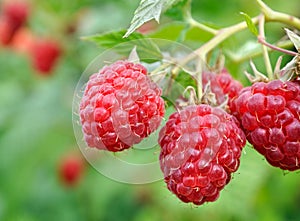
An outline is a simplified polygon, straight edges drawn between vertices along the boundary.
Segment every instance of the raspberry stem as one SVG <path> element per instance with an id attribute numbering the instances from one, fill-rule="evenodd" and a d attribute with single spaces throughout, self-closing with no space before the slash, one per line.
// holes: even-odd
<path id="1" fill-rule="evenodd" d="M 263 39 L 258 38 L 258 42 L 267 46 L 268 47 L 268 51 L 275 50 L 279 51 L 286 54 L 294 56 L 294 54 L 295 52 L 284 49 L 285 48 L 291 48 L 293 45 L 291 41 L 290 40 L 286 40 L 280 41 L 274 45 L 271 44 L 267 42 Z M 227 52 L 227 56 L 229 56 L 231 61 L 232 61 L 235 63 L 241 63 L 255 57 L 261 56 L 262 52 L 263 51 L 257 50 L 254 51 L 246 52 L 242 55 L 240 54 L 236 54 L 231 52 Z"/>
<path id="2" fill-rule="evenodd" d="M 191 4 L 192 0 L 188 0 L 184 7 L 183 8 L 183 12 L 184 20 L 189 24 L 191 28 L 195 27 L 212 34 L 215 35 L 218 33 L 218 30 L 215 29 L 201 23 L 193 19 L 191 12 Z"/>
<path id="3" fill-rule="evenodd" d="M 193 27 L 197 27 L 203 30 L 214 34 L 214 37 L 206 43 L 197 49 L 183 60 L 181 61 L 180 65 L 174 68 L 172 72 L 175 73 L 179 72 L 180 68 L 178 67 L 183 66 L 192 60 L 198 57 L 205 58 L 208 53 L 217 46 L 225 40 L 237 33 L 244 30 L 248 27 L 245 21 L 239 23 L 234 25 L 219 29 L 220 30 L 213 29 L 194 20 L 191 15 L 190 7 L 186 6 L 185 9 L 186 10 L 185 15 L 186 21 Z M 261 10 L 264 15 L 265 19 L 264 23 L 271 22 L 277 22 L 292 26 L 296 28 L 300 29 L 300 19 L 294 16 L 280 12 L 275 11 L 270 8 L 264 3 L 260 0 L 257 0 Z M 258 24 L 260 15 L 256 16 L 251 19 L 254 24 Z"/>
<path id="4" fill-rule="evenodd" d="M 292 56 L 296 56 L 298 53 L 293 51 L 287 50 L 283 48 L 281 48 L 285 46 L 285 44 L 283 44 L 283 45 L 279 47 L 275 45 L 269 43 L 263 38 L 258 37 L 258 42 L 266 46 L 270 49 L 281 52 L 288 55 Z M 288 41 L 288 45 L 286 45 L 290 47 L 294 45 L 290 42 L 292 41 Z"/>
<path id="5" fill-rule="evenodd" d="M 246 29 L 248 26 L 246 21 L 241 22 L 237 24 L 223 28 L 217 30 L 209 27 L 193 19 L 191 12 L 191 0 L 188 0 L 183 10 L 184 17 L 186 22 L 192 27 L 196 27 L 210 33 L 214 35 L 210 40 L 197 49 L 192 53 L 188 55 L 176 66 L 171 70 L 172 75 L 176 76 L 179 72 L 181 67 L 185 65 L 192 60 L 200 59 L 199 66 L 196 71 L 197 87 L 198 99 L 201 100 L 203 88 L 202 87 L 202 70 L 206 64 L 207 54 L 221 43 L 233 35 Z M 265 39 L 264 27 L 265 23 L 270 22 L 278 22 L 295 27 L 300 29 L 300 19 L 291 15 L 275 11 L 270 8 L 264 3 L 260 0 L 256 0 L 259 6 L 262 14 L 250 19 L 254 25 L 259 25 L 259 31 L 258 42 L 262 44 L 262 52 L 264 59 L 266 67 L 266 71 L 269 79 L 274 79 L 274 76 L 270 60 L 268 53 L 268 46 L 260 42 L 266 42 Z M 272 49 L 276 46 L 269 48 Z"/>
<path id="6" fill-rule="evenodd" d="M 205 57 L 201 57 L 201 55 L 198 63 L 196 76 L 197 88 L 198 100 L 201 101 L 202 99 L 203 94 L 202 91 L 203 93 L 202 77 L 203 68 L 205 64 L 204 62 Z"/>
<path id="7" fill-rule="evenodd" d="M 269 7 L 261 0 L 256 0 L 260 7 L 260 9 L 265 16 L 266 23 L 267 22 L 278 22 L 292 26 L 298 29 L 300 29 L 300 19 L 294 16 L 280 12 L 275 11 L 273 10 Z"/>
<path id="8" fill-rule="evenodd" d="M 274 75 L 273 73 L 271 64 L 267 48 L 268 47 L 262 44 L 262 49 L 264 61 L 266 67 L 266 71 L 269 79 L 271 80 L 274 79 Z M 259 19 L 259 34 L 258 38 L 265 39 L 265 30 L 264 32 L 265 16 L 263 15 L 261 15 Z"/>

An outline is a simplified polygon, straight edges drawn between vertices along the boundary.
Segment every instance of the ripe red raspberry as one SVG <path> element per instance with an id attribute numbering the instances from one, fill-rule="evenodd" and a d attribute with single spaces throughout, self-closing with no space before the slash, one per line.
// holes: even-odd
<path id="1" fill-rule="evenodd" d="M 62 182 L 67 186 L 73 186 L 77 184 L 82 176 L 82 175 L 84 171 L 84 163 L 83 159 L 79 156 L 74 154 L 70 154 L 66 156 L 65 156 L 60 163 L 59 168 L 59 176 Z"/>
<path id="2" fill-rule="evenodd" d="M 283 82 L 280 80 L 275 80 L 267 83 L 259 82 L 249 87 L 243 89 L 238 97 L 232 102 L 231 109 L 234 115 L 240 120 L 248 140 L 258 152 L 265 156 L 268 162 L 272 165 L 281 169 L 293 171 L 300 168 L 300 84 L 293 82 Z"/>
<path id="3" fill-rule="evenodd" d="M 151 82 L 147 75 L 147 71 L 145 67 L 140 64 L 136 64 L 126 61 L 118 61 L 103 68 L 97 73 L 93 74 L 90 78 L 86 86 L 80 105 L 80 118 L 83 130 L 85 140 L 89 147 L 95 147 L 99 149 L 107 150 L 115 152 L 124 150 L 139 142 L 158 128 L 165 111 L 163 99 L 160 97 L 161 91 L 155 83 Z"/>
<path id="4" fill-rule="evenodd" d="M 39 73 L 44 74 L 49 74 L 53 69 L 58 60 L 61 55 L 62 51 L 60 45 L 55 41 L 48 39 L 42 39 L 40 40 L 36 40 L 36 41 L 32 43 L 32 53 L 32 58 L 33 66 Z"/>
<path id="5" fill-rule="evenodd" d="M 8 21 L 13 29 L 16 30 L 22 26 L 27 20 L 29 12 L 29 8 L 28 3 L 20 1 L 8 1 L 10 2 L 5 2 L 3 6 L 3 17 L 8 20 Z"/>
<path id="6" fill-rule="evenodd" d="M 202 104 L 197 106 L 189 106 L 181 111 L 172 114 L 160 132 L 159 137 L 159 143 L 161 147 L 160 160 L 160 165 L 163 172 L 165 181 L 169 190 L 175 194 L 184 202 L 191 202 L 197 205 L 214 201 L 218 198 L 220 192 L 231 179 L 231 174 L 237 170 L 240 162 L 241 150 L 246 143 L 246 139 L 243 132 L 236 123 L 238 123 L 236 119 L 221 109 Z"/>
<path id="7" fill-rule="evenodd" d="M 14 31 L 7 20 L 0 18 L 0 41 L 1 45 L 9 45 L 15 33 Z"/>
<path id="8" fill-rule="evenodd" d="M 0 41 L 2 45 L 9 45 L 15 34 L 22 26 L 26 21 L 28 16 L 29 8 L 27 4 L 28 3 L 23 2 L 9 1 L 11 2 L 6 2 L 3 4 L 3 8 L 2 13 L 0 19 Z"/>
<path id="9" fill-rule="evenodd" d="M 233 79 L 229 72 L 224 68 L 220 73 L 210 72 L 203 72 L 202 76 L 202 80 L 203 88 L 210 82 L 211 86 L 211 91 L 215 94 L 217 102 L 218 105 L 222 104 L 226 99 L 226 94 L 228 97 L 228 102 L 230 103 L 233 98 L 236 97 L 243 87 L 241 83 L 238 81 Z"/>

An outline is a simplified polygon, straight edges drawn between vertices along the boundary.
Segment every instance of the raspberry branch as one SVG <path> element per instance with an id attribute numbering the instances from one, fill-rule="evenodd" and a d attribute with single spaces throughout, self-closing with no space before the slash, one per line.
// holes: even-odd
<path id="1" fill-rule="evenodd" d="M 181 61 L 179 65 L 173 68 L 172 74 L 176 76 L 179 72 L 181 67 L 188 63 L 190 61 L 196 59 L 200 59 L 201 63 L 206 63 L 206 59 L 207 55 L 211 50 L 215 48 L 221 43 L 233 35 L 244 30 L 248 27 L 246 22 L 244 21 L 234 25 L 219 29 L 220 30 L 213 29 L 193 19 L 191 13 L 191 6 L 190 8 L 191 1 L 188 1 L 184 9 L 185 13 L 184 12 L 186 22 L 192 27 L 197 27 L 214 35 L 215 36 L 206 43 L 197 49 L 183 60 Z M 261 15 L 251 18 L 252 23 L 255 25 L 259 24 L 260 19 L 261 20 L 260 25 L 261 32 L 258 41 L 264 42 L 264 24 L 268 22 L 277 22 L 285 24 L 300 29 L 300 19 L 294 16 L 273 10 L 260 0 L 256 0 L 264 16 Z M 266 47 L 263 47 L 263 53 L 267 68 L 268 75 L 272 80 L 273 76 L 271 65 L 269 64 L 268 51 Z M 202 96 L 202 89 L 201 80 L 199 80 L 197 88 L 199 97 Z M 197 79 L 200 79 L 203 67 L 200 67 L 197 71 Z"/>
<path id="2" fill-rule="evenodd" d="M 273 50 L 278 51 L 291 56 L 295 56 L 299 53 L 297 53 L 293 51 L 287 50 L 281 47 L 284 47 L 284 45 L 280 46 L 277 46 L 267 42 L 263 37 L 262 39 L 259 35 L 258 40 L 258 42 L 264 45 Z M 292 46 L 292 44 L 290 44 L 290 40 L 288 46 Z"/>
<path id="3" fill-rule="evenodd" d="M 193 19 L 191 12 L 191 4 L 192 0 L 188 0 L 184 7 L 183 8 L 183 16 L 185 20 L 190 26 L 191 28 L 195 27 L 212 34 L 215 35 L 218 33 L 218 30 L 215 29 L 207 26 Z"/>
<path id="4" fill-rule="evenodd" d="M 191 18 L 187 21 L 193 26 L 200 28 L 205 31 L 207 31 L 215 35 L 212 39 L 203 45 L 199 48 L 195 50 L 195 53 L 193 53 L 188 56 L 182 61 L 182 66 L 191 60 L 195 59 L 195 54 L 201 57 L 205 57 L 207 54 L 209 52 L 225 40 L 233 35 L 246 29 L 247 25 L 245 21 L 234 25 L 223 28 L 218 30 L 212 29 L 198 22 Z M 271 22 L 277 22 L 292 26 L 296 28 L 300 29 L 300 19 L 294 16 L 279 12 L 275 11 L 268 7 L 261 0 L 257 0 L 258 3 L 264 15 L 265 19 L 264 23 Z M 251 19 L 254 24 L 258 24 L 261 15 L 256 16 Z"/>
<path id="5" fill-rule="evenodd" d="M 261 0 L 256 0 L 260 7 L 260 9 L 265 16 L 266 20 L 266 22 L 278 22 L 292 26 L 298 29 L 300 29 L 300 19 L 294 16 L 273 10 L 269 7 Z"/>
<path id="6" fill-rule="evenodd" d="M 272 68 L 268 52 L 267 48 L 268 47 L 262 44 L 262 48 L 264 61 L 266 67 L 266 71 L 269 79 L 274 79 Z M 258 38 L 265 39 L 265 30 L 264 32 L 265 16 L 263 15 L 261 15 L 259 19 L 259 34 Z"/>

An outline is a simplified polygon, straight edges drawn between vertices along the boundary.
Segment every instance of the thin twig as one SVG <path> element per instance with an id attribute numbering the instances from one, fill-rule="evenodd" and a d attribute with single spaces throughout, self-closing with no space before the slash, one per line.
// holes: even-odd
<path id="1" fill-rule="evenodd" d="M 262 44 L 262 49 L 264 61 L 266 67 L 266 71 L 269 79 L 273 79 L 274 78 L 273 73 L 272 67 L 269 56 L 267 48 L 268 47 Z M 261 15 L 259 19 L 259 34 L 258 39 L 265 39 L 265 33 L 264 29 L 265 21 L 265 16 L 263 15 Z"/>

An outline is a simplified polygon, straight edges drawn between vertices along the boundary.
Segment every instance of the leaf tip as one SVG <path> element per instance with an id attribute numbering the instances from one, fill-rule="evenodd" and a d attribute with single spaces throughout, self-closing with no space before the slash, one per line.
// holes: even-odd
<path id="1" fill-rule="evenodd" d="M 244 18 L 249 30 L 257 37 L 258 35 L 258 31 L 250 16 L 247 14 L 243 12 L 240 12 L 240 13 Z"/>
<path id="2" fill-rule="evenodd" d="M 129 35 L 133 32 L 131 32 L 128 30 L 122 37 L 122 38 L 126 38 L 130 36 Z"/>
<path id="3" fill-rule="evenodd" d="M 135 44 L 134 46 L 130 53 L 128 57 L 128 61 L 135 63 L 139 63 L 140 61 L 139 55 L 138 55 L 137 51 L 137 47 Z"/>
<path id="4" fill-rule="evenodd" d="M 288 36 L 290 40 L 291 40 L 298 52 L 300 51 L 300 36 L 296 34 L 296 33 L 292 31 L 287 28 L 284 28 L 284 29 Z"/>

